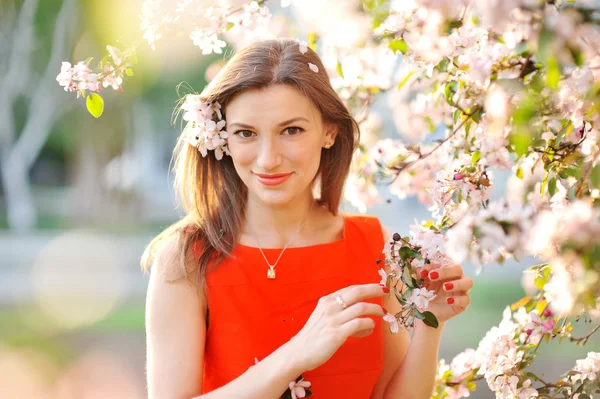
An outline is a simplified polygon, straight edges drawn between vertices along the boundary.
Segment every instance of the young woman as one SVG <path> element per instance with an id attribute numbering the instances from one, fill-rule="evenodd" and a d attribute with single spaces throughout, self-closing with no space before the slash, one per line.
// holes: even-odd
<path id="1" fill-rule="evenodd" d="M 441 323 L 438 330 L 417 322 L 412 338 L 403 330 L 393 335 L 381 321 L 386 311 L 395 314 L 400 306 L 377 281 L 384 243 L 390 236 L 374 217 L 345 215 L 338 213 L 343 187 L 359 135 L 358 126 L 330 85 L 329 78 L 317 54 L 293 40 L 260 41 L 237 54 L 207 87 L 184 106 L 188 123 L 175 150 L 176 184 L 187 216 L 160 234 L 148 247 L 141 263 L 146 270 L 152 264 L 147 300 L 147 373 L 149 398 L 279 398 L 299 375 L 311 383 L 314 398 L 429 398 L 433 389 L 440 338 L 445 321 L 464 311 L 470 304 L 468 293 L 473 284 L 459 265 L 442 268 L 432 264 L 420 275 L 428 277 L 429 288 L 440 292 L 429 308 Z M 198 126 L 208 126 L 201 133 Z"/>

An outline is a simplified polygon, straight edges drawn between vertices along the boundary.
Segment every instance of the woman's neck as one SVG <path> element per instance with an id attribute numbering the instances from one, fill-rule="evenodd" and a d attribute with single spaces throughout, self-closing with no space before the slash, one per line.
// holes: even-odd
<path id="1" fill-rule="evenodd" d="M 243 227 L 242 233 L 253 238 L 259 242 L 261 247 L 283 247 L 300 229 L 304 231 L 310 230 L 312 219 L 323 211 L 316 201 L 311 195 L 293 202 L 284 206 L 274 207 L 249 198 L 247 204 L 245 212 L 245 218 L 246 226 Z"/>

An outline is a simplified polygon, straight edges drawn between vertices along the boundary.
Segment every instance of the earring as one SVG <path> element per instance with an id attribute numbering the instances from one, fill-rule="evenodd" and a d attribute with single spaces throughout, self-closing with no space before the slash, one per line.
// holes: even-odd
<path id="1" fill-rule="evenodd" d="M 326 143 L 324 146 L 324 148 L 328 149 L 332 147 L 331 146 L 334 144 L 332 143 Z"/>

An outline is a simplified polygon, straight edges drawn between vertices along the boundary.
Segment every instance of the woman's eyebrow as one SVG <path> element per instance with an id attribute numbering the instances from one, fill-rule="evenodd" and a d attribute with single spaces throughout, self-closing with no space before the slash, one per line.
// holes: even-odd
<path id="1" fill-rule="evenodd" d="M 279 126 L 283 126 L 298 121 L 304 121 L 309 123 L 311 122 L 307 119 L 303 117 L 295 117 L 281 122 L 277 125 Z M 249 129 L 254 129 L 254 126 L 239 122 L 234 122 L 227 125 L 230 127 L 238 126 L 242 128 Z"/>
<path id="2" fill-rule="evenodd" d="M 309 123 L 311 122 L 307 119 L 303 117 L 295 117 L 288 120 L 282 122 L 278 124 L 278 126 L 282 126 L 287 125 L 294 122 L 302 120 L 302 121 Z"/>

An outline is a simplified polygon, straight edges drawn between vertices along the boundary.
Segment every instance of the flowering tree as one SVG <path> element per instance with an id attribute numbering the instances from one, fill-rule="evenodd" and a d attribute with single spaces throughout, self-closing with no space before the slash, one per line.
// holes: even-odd
<path id="1" fill-rule="evenodd" d="M 66 102 L 48 101 L 47 99 L 60 94 L 60 89 L 52 81 L 57 63 L 66 56 L 70 40 L 69 29 L 76 5 L 73 0 L 66 0 L 60 5 L 50 43 L 48 61 L 39 77 L 34 72 L 34 53 L 39 43 L 39 39 L 35 34 L 35 20 L 36 10 L 39 6 L 39 0 L 25 0 L 19 9 L 9 1 L 0 6 L 0 50 L 5 50 L 0 58 L 0 138 L 0 160 L 1 180 L 7 212 L 8 227 L 16 231 L 24 231 L 35 226 L 36 212 L 33 195 L 29 182 L 29 172 L 37 159 L 55 123 L 72 109 L 72 104 Z M 21 128 L 14 111 L 23 100 L 27 105 L 26 119 Z"/>
<path id="2" fill-rule="evenodd" d="M 386 182 L 397 197 L 417 196 L 432 212 L 431 220 L 412 226 L 408 238 L 395 233 L 384 249 L 386 261 L 379 274 L 404 308 L 399 314 L 385 316 L 393 332 L 401 326 L 410 328 L 416 317 L 435 327 L 438 323 L 426 307 L 435 293 L 426 289 L 416 269 L 430 263 L 445 265 L 470 261 L 479 267 L 530 254 L 541 261 L 523 271 L 533 278 L 536 292 L 507 307 L 500 324 L 488 332 L 476 349 L 466 349 L 448 364 L 441 360 L 434 398 L 458 398 L 468 396 L 482 378 L 498 398 L 590 398 L 600 390 L 600 354 L 592 352 L 555 381 L 546 381 L 529 370 L 543 342 L 567 340 L 583 346 L 600 327 L 592 325 L 585 336 L 572 336 L 575 320 L 591 321 L 590 312 L 597 312 L 600 298 L 600 38 L 600 11 L 595 1 L 525 0 L 365 0 L 358 2 L 322 2 L 316 14 L 311 1 L 247 2 L 236 8 L 230 5 L 207 6 L 196 0 L 165 1 L 146 0 L 140 14 L 143 37 L 153 48 L 168 35 L 183 32 L 206 54 L 221 53 L 227 41 L 236 47 L 254 39 L 292 34 L 293 24 L 276 19 L 291 6 L 301 27 L 307 28 L 307 44 L 319 52 L 330 74 L 332 85 L 356 114 L 367 137 L 356 153 L 345 196 L 362 211 L 380 200 L 377 185 Z M 86 61 L 73 67 L 65 62 L 57 79 L 64 88 L 87 97 L 88 110 L 97 117 L 102 113 L 101 89 L 110 86 L 118 90 L 134 62 L 135 50 L 120 51 L 108 46 L 109 55 L 94 72 Z M 376 140 L 368 134 L 378 120 L 369 106 L 382 95 L 389 101 L 403 139 Z M 495 201 L 489 199 L 494 186 L 494 170 L 512 171 L 505 197 Z M 328 17 L 333 11 L 341 22 L 333 27 Z M 295 397 L 293 383 L 287 395 Z M 427 143 L 429 136 L 442 138 Z"/>

